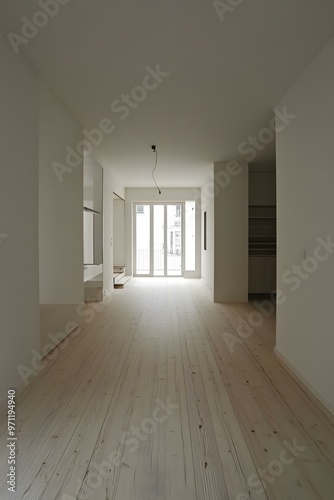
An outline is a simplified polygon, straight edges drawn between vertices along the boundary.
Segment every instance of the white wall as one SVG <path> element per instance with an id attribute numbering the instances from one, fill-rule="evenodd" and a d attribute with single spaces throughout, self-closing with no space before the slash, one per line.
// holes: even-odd
<path id="1" fill-rule="evenodd" d="M 201 264 L 201 271 L 203 280 L 210 290 L 212 299 L 213 299 L 214 277 L 214 218 L 215 214 L 214 209 L 214 167 L 213 164 L 208 173 L 206 180 L 201 188 Z M 204 249 L 204 212 L 206 212 L 207 222 L 207 246 L 205 251 Z"/>
<path id="2" fill-rule="evenodd" d="M 216 162 L 211 168 L 201 189 L 201 214 L 203 226 L 204 212 L 207 212 L 207 250 L 204 250 L 204 227 L 202 231 L 202 278 L 212 292 L 212 299 L 216 302 L 248 302 L 248 296 L 248 163 L 232 161 L 226 162 Z"/>
<path id="3" fill-rule="evenodd" d="M 102 198 L 103 226 L 103 265 L 99 266 L 88 266 L 84 273 L 85 281 L 103 272 L 103 294 L 105 298 L 113 292 L 113 271 L 114 259 L 113 255 L 114 249 L 114 205 L 114 192 L 124 199 L 125 195 L 125 190 L 121 178 L 107 165 L 99 158 L 97 150 L 89 156 L 89 169 L 95 169 L 100 165 L 103 170 L 102 177 L 103 181 Z M 85 192 L 86 194 L 85 198 L 88 199 L 90 195 L 86 188 Z M 100 208 L 96 204 L 95 209 Z"/>
<path id="4" fill-rule="evenodd" d="M 248 163 L 230 162 L 220 162 L 214 164 L 214 177 L 216 189 L 216 194 L 214 200 L 214 278 L 214 302 L 248 302 Z"/>
<path id="5" fill-rule="evenodd" d="M 0 279 L 1 285 L 0 308 L 1 325 L 0 400 L 4 401 L 8 389 L 20 386 L 22 382 L 17 369 L 20 364 L 30 366 L 32 357 L 31 350 L 39 347 L 38 223 L 38 82 L 35 72 L 25 59 L 19 55 L 15 55 L 8 43 L 6 36 L 0 30 L 0 53 L 1 67 L 0 90 L 2 100 L 0 118 L 1 154 L 0 211 Z"/>
<path id="6" fill-rule="evenodd" d="M 114 178 L 113 171 L 109 168 L 105 168 L 103 174 L 103 224 L 104 228 L 103 231 L 104 235 L 103 248 L 103 282 L 104 296 L 109 296 L 113 289 L 113 200 Z"/>
<path id="7" fill-rule="evenodd" d="M 97 161 L 92 154 L 84 154 L 84 163 L 83 167 L 84 171 L 84 181 L 83 190 L 84 206 L 93 210 L 97 212 L 101 213 L 103 209 L 103 194 L 102 190 L 103 182 L 103 170 L 101 166 Z"/>
<path id="8" fill-rule="evenodd" d="M 124 198 L 125 192 L 120 178 L 109 167 L 102 164 L 103 168 L 103 215 L 104 236 L 103 249 L 103 282 L 104 296 L 109 296 L 113 289 L 113 267 L 114 263 L 113 254 L 113 215 L 114 211 L 113 204 L 113 192 Z"/>
<path id="9" fill-rule="evenodd" d="M 125 198 L 125 188 L 122 180 L 119 176 L 114 173 L 113 176 L 113 193 L 114 193 L 124 200 Z"/>
<path id="10" fill-rule="evenodd" d="M 249 168 L 249 205 L 276 205 L 276 170 L 265 170 L 251 169 L 251 165 Z"/>
<path id="11" fill-rule="evenodd" d="M 126 275 L 133 275 L 133 223 L 132 219 L 133 209 L 133 202 L 137 201 L 148 202 L 181 202 L 195 200 L 199 205 L 200 197 L 200 188 L 161 188 L 162 195 L 158 194 L 157 189 L 151 188 L 125 188 L 125 257 Z M 198 205 L 196 212 L 196 222 L 197 226 L 196 241 L 196 252 L 195 263 L 196 271 L 192 272 L 185 272 L 184 276 L 188 278 L 201 278 L 201 235 L 200 208 Z"/>
<path id="12" fill-rule="evenodd" d="M 326 240 L 329 234 L 334 242 L 334 227 L 333 223 L 334 205 L 333 189 L 334 183 L 334 128 L 333 124 L 334 110 L 333 90 L 334 86 L 334 41 L 333 39 L 295 83 L 283 98 L 279 106 L 286 105 L 289 112 L 298 115 L 283 132 L 277 134 L 277 188 L 278 210 L 278 286 L 284 294 L 277 312 L 277 352 L 333 413 L 334 409 L 334 365 L 333 361 L 334 345 L 333 320 L 334 258 L 333 249 L 329 250 L 327 261 L 317 262 L 318 268 L 312 273 L 301 269 L 304 279 L 293 277 L 292 266 L 313 266 L 311 261 L 303 261 L 303 251 L 309 257 L 313 257 L 314 251 L 319 244 L 316 239 L 320 237 Z M 320 254 L 324 259 L 327 251 L 322 249 Z M 298 290 L 291 290 L 298 285 Z"/>
<path id="13" fill-rule="evenodd" d="M 55 335 L 60 331 L 59 340 L 82 322 L 82 317 L 77 314 L 78 307 L 84 300 L 83 267 L 83 165 L 82 158 L 78 156 L 77 166 L 66 171 L 57 170 L 58 178 L 52 165 L 55 160 L 67 167 L 65 147 L 69 146 L 76 150 L 78 143 L 82 140 L 81 127 L 49 88 L 42 82 L 40 86 L 39 133 L 39 271 L 40 293 L 40 352 L 43 354 L 49 351 L 50 341 L 49 334 Z M 67 330 L 67 322 L 73 326 Z"/>
<path id="14" fill-rule="evenodd" d="M 125 266 L 125 202 L 120 199 L 114 199 L 113 204 L 114 213 L 113 218 L 114 227 L 113 236 L 113 257 L 115 266 Z"/>
<path id="15" fill-rule="evenodd" d="M 82 161 L 70 172 L 65 172 L 60 183 L 52 167 L 54 160 L 65 164 L 66 152 L 65 148 L 69 145 L 74 149 L 82 139 L 81 127 L 64 107 L 53 93 L 42 82 L 40 98 L 40 135 L 39 158 L 39 231 L 40 281 L 40 298 L 41 304 L 78 304 L 84 300 L 83 276 L 83 165 Z"/>
<path id="16" fill-rule="evenodd" d="M 84 154 L 83 163 L 83 206 L 99 213 L 95 215 L 84 210 L 83 217 L 83 234 L 84 256 L 84 282 L 102 273 L 103 263 L 103 168 L 97 161 L 92 154 Z"/>

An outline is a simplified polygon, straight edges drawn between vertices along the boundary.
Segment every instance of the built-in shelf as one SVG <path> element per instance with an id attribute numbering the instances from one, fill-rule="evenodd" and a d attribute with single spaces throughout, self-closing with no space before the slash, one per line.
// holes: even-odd
<path id="1" fill-rule="evenodd" d="M 103 273 L 101 273 L 96 276 L 93 277 L 85 282 L 84 284 L 85 302 L 98 302 L 103 300 Z"/>
<path id="2" fill-rule="evenodd" d="M 262 216 L 264 217 L 258 216 L 252 216 L 254 217 L 249 217 L 249 220 L 276 220 L 276 217 L 268 217 Z"/>
<path id="3" fill-rule="evenodd" d="M 249 212 L 249 293 L 270 293 L 276 288 L 276 206 L 272 205 L 249 205 Z"/>
<path id="4" fill-rule="evenodd" d="M 123 266 L 114 266 L 113 273 L 113 278 L 114 288 L 116 289 L 120 288 L 124 288 L 124 286 L 131 278 L 131 276 L 126 276 L 125 273 L 125 267 Z"/>

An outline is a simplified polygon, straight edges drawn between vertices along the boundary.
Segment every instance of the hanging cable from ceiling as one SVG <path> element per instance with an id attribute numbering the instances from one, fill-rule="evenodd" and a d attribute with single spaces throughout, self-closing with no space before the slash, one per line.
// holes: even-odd
<path id="1" fill-rule="evenodd" d="M 154 174 L 157 167 L 158 161 L 158 153 L 157 149 L 155 145 L 152 145 L 151 147 L 153 152 L 154 152 L 156 156 L 154 169 L 153 169 L 152 173 L 152 177 L 153 179 L 157 189 L 158 189 L 159 195 L 161 195 L 161 191 L 156 181 L 155 176 Z"/>

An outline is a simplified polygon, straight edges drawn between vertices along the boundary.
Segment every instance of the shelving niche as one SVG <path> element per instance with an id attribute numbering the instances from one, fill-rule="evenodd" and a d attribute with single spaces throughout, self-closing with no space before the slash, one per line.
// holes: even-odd
<path id="1" fill-rule="evenodd" d="M 249 205 L 249 294 L 259 294 L 270 293 L 275 290 L 276 286 L 276 206 L 272 205 Z"/>

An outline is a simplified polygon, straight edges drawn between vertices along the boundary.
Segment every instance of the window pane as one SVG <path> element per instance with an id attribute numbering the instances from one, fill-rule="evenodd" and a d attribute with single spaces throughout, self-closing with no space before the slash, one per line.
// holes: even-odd
<path id="1" fill-rule="evenodd" d="M 164 205 L 154 205 L 154 267 L 154 276 L 164 276 L 164 214 Z"/>
<path id="2" fill-rule="evenodd" d="M 185 271 L 195 271 L 195 237 L 195 201 L 186 201 L 185 204 Z"/>
<path id="3" fill-rule="evenodd" d="M 180 276 L 182 273 L 182 250 L 181 227 L 181 216 L 182 214 L 181 205 L 168 205 L 167 208 L 167 276 Z"/>
<path id="4" fill-rule="evenodd" d="M 136 208 L 136 274 L 150 274 L 150 205 L 137 205 Z"/>

